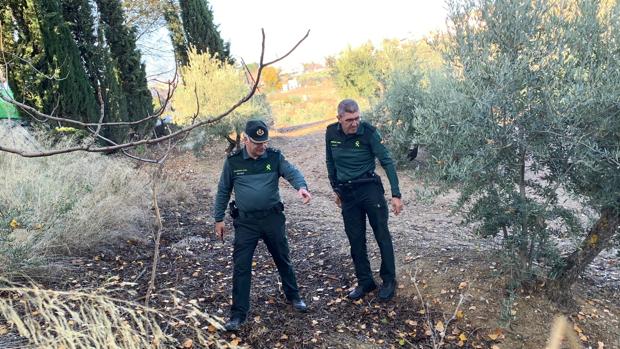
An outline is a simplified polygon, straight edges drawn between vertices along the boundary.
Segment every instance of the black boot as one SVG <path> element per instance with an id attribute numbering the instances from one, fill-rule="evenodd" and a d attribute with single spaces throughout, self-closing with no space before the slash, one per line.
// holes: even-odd
<path id="1" fill-rule="evenodd" d="M 353 300 L 357 300 L 363 297 L 365 294 L 374 290 L 378 287 L 377 286 L 374 282 L 369 286 L 359 286 L 355 287 L 355 289 L 348 294 L 348 298 Z"/>
<path id="2" fill-rule="evenodd" d="M 390 281 L 388 282 L 384 282 L 380 289 L 378 294 L 379 300 L 385 302 L 390 300 L 395 296 L 397 283 L 395 282 L 397 281 Z"/>
<path id="3" fill-rule="evenodd" d="M 304 299 L 299 298 L 291 300 L 291 303 L 294 309 L 299 312 L 306 312 L 308 311 L 308 307 L 303 300 Z"/>
<path id="4" fill-rule="evenodd" d="M 245 320 L 239 317 L 231 317 L 231 318 L 224 326 L 227 331 L 238 331 L 241 326 L 241 325 Z"/>

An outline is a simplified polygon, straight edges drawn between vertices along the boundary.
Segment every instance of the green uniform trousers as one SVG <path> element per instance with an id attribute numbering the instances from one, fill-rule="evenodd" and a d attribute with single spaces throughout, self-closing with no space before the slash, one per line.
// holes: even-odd
<path id="1" fill-rule="evenodd" d="M 288 300 L 294 300 L 299 298 L 299 292 L 294 271 L 289 256 L 289 249 L 285 226 L 285 217 L 283 213 L 273 211 L 262 217 L 245 216 L 241 215 L 233 220 L 235 231 L 233 258 L 234 265 L 233 276 L 233 303 L 231 309 L 231 317 L 238 317 L 245 319 L 250 307 L 250 289 L 251 283 L 252 261 L 255 249 L 260 238 L 264 241 L 278 269 L 285 295 Z"/>
<path id="2" fill-rule="evenodd" d="M 384 189 L 379 179 L 378 181 L 356 185 L 345 185 L 340 187 L 340 193 L 342 213 L 345 229 L 350 245 L 350 249 L 359 286 L 367 288 L 374 284 L 370 264 L 367 253 L 366 226 L 366 216 L 371 226 L 380 251 L 381 257 L 380 275 L 384 283 L 395 281 L 395 261 L 392 241 L 388 226 L 388 207 L 384 195 Z"/>

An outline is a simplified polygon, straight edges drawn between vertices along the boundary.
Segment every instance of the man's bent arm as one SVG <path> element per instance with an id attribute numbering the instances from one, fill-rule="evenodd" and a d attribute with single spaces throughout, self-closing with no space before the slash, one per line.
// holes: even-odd
<path id="1" fill-rule="evenodd" d="M 301 188 L 307 188 L 307 184 L 303 175 L 296 167 L 286 160 L 284 155 L 280 153 L 280 166 L 279 164 L 280 171 L 280 175 L 284 178 L 297 190 Z"/>
<path id="2" fill-rule="evenodd" d="M 388 149 L 382 144 L 381 137 L 378 131 L 375 131 L 371 138 L 371 147 L 372 151 L 375 156 L 379 161 L 381 165 L 384 169 L 388 178 L 390 184 L 392 197 L 396 197 L 400 198 L 401 194 L 399 188 L 399 183 L 395 166 L 394 162 L 390 154 Z"/>

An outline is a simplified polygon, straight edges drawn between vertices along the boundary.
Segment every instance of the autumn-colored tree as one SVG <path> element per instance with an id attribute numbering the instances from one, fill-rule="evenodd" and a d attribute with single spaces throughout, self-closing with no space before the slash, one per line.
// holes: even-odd
<path id="1" fill-rule="evenodd" d="M 264 92 L 270 92 L 277 91 L 281 90 L 283 85 L 279 69 L 275 67 L 269 66 L 263 70 L 261 78 L 261 86 Z"/>

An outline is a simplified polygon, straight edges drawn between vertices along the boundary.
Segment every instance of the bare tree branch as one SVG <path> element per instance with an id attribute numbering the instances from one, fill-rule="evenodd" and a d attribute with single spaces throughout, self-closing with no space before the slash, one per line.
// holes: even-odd
<path id="1" fill-rule="evenodd" d="M 24 157 L 44 157 L 79 151 L 94 152 L 111 152 L 135 147 L 141 145 L 150 145 L 173 139 L 178 136 L 187 134 L 194 129 L 202 126 L 215 123 L 227 116 L 253 96 L 257 90 L 261 75 L 264 68 L 275 63 L 280 61 L 290 55 L 309 35 L 310 30 L 284 55 L 270 62 L 264 63 L 265 43 L 265 32 L 261 28 L 262 38 L 260 61 L 256 79 L 246 95 L 224 112 L 214 117 L 195 123 L 170 134 L 150 139 L 144 139 L 118 144 L 113 144 L 109 146 L 95 147 L 91 144 L 75 146 L 66 148 L 46 151 L 33 152 L 2 146 L 0 146 L 0 151 L 11 153 Z M 159 116 L 163 112 L 173 93 L 174 89 L 170 88 L 165 103 L 158 112 L 141 120 L 130 122 L 94 123 L 85 123 L 65 118 L 55 117 L 41 112 L 32 107 L 1 95 L 0 98 L 38 116 L 47 120 L 51 120 L 68 123 L 83 127 L 91 132 L 95 138 L 103 138 L 90 127 L 102 127 L 126 125 L 136 125 Z M 194 114 L 194 119 L 196 118 L 198 114 Z M 175 73 L 175 81 L 177 77 Z"/>

